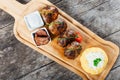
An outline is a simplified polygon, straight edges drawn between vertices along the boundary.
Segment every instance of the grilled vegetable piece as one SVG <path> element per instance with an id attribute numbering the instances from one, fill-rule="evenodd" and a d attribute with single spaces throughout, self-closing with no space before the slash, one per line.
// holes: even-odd
<path id="1" fill-rule="evenodd" d="M 50 38 L 45 30 L 42 29 L 33 34 L 34 36 L 34 40 L 37 46 L 43 45 L 47 44 L 50 40 Z"/>
<path id="2" fill-rule="evenodd" d="M 61 19 L 59 19 L 53 22 L 49 25 L 49 30 L 53 35 L 57 35 L 61 34 L 67 29 L 67 25 L 65 21 Z"/>
<path id="3" fill-rule="evenodd" d="M 78 32 L 76 32 L 76 36 L 75 40 L 80 43 L 82 42 L 82 37 L 80 33 Z"/>
<path id="4" fill-rule="evenodd" d="M 58 45 L 63 46 L 61 47 L 65 47 L 69 44 L 75 40 L 75 35 L 76 37 L 75 31 L 71 29 L 68 30 L 64 32 L 64 33 L 60 35 L 57 41 Z"/>
<path id="5" fill-rule="evenodd" d="M 75 41 L 73 42 L 66 47 L 64 53 L 65 56 L 70 59 L 75 59 L 79 54 L 82 48 L 79 42 Z"/>
<path id="6" fill-rule="evenodd" d="M 41 10 L 41 12 L 42 16 L 46 24 L 48 24 L 57 19 L 58 15 L 59 14 L 58 9 L 53 6 L 47 6 L 45 7 Z"/>

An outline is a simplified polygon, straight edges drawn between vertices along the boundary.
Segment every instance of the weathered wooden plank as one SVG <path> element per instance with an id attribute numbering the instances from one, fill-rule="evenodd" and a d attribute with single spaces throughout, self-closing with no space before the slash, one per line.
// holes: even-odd
<path id="1" fill-rule="evenodd" d="M 17 80 L 83 80 L 81 78 L 74 73 L 70 71 L 56 63 L 53 63 L 51 64 L 36 71 L 31 73 L 28 75 L 20 79 Z"/>
<path id="2" fill-rule="evenodd" d="M 120 71 L 120 67 L 116 69 L 111 71 L 107 78 L 105 79 L 108 80 L 120 80 L 120 73 L 119 75 Z"/>
<path id="3" fill-rule="evenodd" d="M 78 18 L 77 15 L 79 15 L 84 12 L 88 11 L 104 3 L 108 1 L 109 0 L 62 0 L 62 1 L 56 4 L 54 4 L 64 11 L 73 17 Z"/>
<path id="4" fill-rule="evenodd" d="M 0 11 L 0 29 L 14 22 L 14 18 L 5 12 L 1 10 Z"/>
<path id="5" fill-rule="evenodd" d="M 21 43 L 15 38 L 12 29 L 13 31 L 13 25 L 14 24 L 10 25 L 2 29 L 0 29 L 0 80 L 13 80 L 18 77 L 19 77 L 36 69 L 44 65 L 49 63 L 50 61 L 51 63 L 51 60 L 37 52 L 26 46 Z"/>
<path id="6" fill-rule="evenodd" d="M 117 14 L 120 14 L 120 6 L 117 5 L 120 5 L 120 1 L 118 0 L 113 0 L 115 1 L 110 1 L 105 3 L 105 4 L 98 6 L 100 7 L 96 7 L 96 8 L 91 10 L 84 14 L 84 12 L 80 18 L 82 21 L 83 19 L 83 24 L 89 28 L 90 29 L 97 34 L 102 37 L 106 37 L 106 36 L 119 30 L 120 30 L 120 25 L 119 27 L 120 23 L 120 19 L 119 21 L 120 16 Z"/>
<path id="7" fill-rule="evenodd" d="M 53 3 L 54 4 L 61 2 L 63 0 L 47 0 Z"/>
<path id="8" fill-rule="evenodd" d="M 96 7 L 97 6 L 98 6 L 106 2 L 107 1 L 109 0 L 62 0 L 62 1 L 56 4 L 55 5 L 70 15 L 77 20 L 78 20 L 79 17 L 77 16 L 84 12 L 88 11 Z"/>
<path id="9" fill-rule="evenodd" d="M 19 2 L 23 4 L 25 4 L 29 2 L 30 1 L 32 0 L 16 0 Z"/>

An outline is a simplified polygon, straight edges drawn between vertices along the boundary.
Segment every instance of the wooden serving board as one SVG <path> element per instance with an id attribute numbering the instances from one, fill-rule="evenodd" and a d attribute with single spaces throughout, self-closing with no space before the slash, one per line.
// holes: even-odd
<path id="1" fill-rule="evenodd" d="M 75 30 L 75 31 L 79 31 L 83 37 L 83 42 L 81 43 L 83 48 L 81 52 L 83 52 L 86 48 L 93 47 L 99 47 L 103 49 L 107 53 L 108 57 L 109 60 L 107 65 L 105 69 L 101 74 L 97 75 L 93 75 L 89 74 L 82 69 L 80 62 L 80 58 L 81 54 L 75 59 L 74 60 L 70 59 L 67 59 L 64 55 L 63 48 L 58 45 L 56 41 L 57 39 L 58 38 L 53 39 L 52 42 L 44 46 L 39 47 L 39 48 L 35 46 L 35 45 L 32 39 L 31 34 L 32 31 L 29 31 L 26 25 L 24 20 L 24 16 L 28 14 L 37 10 L 39 10 L 45 6 L 46 5 L 48 5 L 55 6 L 48 1 L 46 0 L 33 0 L 27 4 L 25 5 L 19 3 L 15 0 L 0 0 L 0 8 L 4 10 L 10 14 L 15 18 L 14 30 L 14 34 L 19 41 L 39 52 L 50 58 L 60 64 L 74 72 L 79 75 L 85 80 L 104 80 L 107 75 L 115 62 L 118 56 L 119 52 L 119 48 L 114 44 L 108 41 L 106 41 L 102 39 L 92 32 L 82 25 L 65 13 L 58 8 L 60 14 L 58 18 L 62 18 L 63 19 L 67 22 L 68 28 L 71 28 Z"/>

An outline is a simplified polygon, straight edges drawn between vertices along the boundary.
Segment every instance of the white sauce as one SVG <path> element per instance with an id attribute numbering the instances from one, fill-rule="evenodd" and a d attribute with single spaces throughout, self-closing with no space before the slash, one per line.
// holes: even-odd
<path id="1" fill-rule="evenodd" d="M 24 19 L 29 30 L 31 30 L 35 29 L 39 27 L 41 27 L 45 24 L 44 23 L 40 14 L 39 11 L 36 11 L 32 13 L 27 15 L 27 16 L 24 17 Z"/>
<path id="2" fill-rule="evenodd" d="M 88 66 L 93 69 L 95 70 L 97 68 L 101 68 L 103 66 L 104 62 L 104 55 L 100 52 L 89 52 L 86 56 L 86 58 L 88 62 Z M 95 65 L 94 67 L 94 61 L 96 58 L 100 58 L 101 60 L 96 67 Z"/>

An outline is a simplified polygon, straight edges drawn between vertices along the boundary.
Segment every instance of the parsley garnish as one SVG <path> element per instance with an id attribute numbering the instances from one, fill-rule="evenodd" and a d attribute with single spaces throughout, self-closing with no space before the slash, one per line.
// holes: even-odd
<path id="1" fill-rule="evenodd" d="M 94 61 L 94 66 L 97 66 L 101 60 L 101 58 L 96 58 Z"/>

